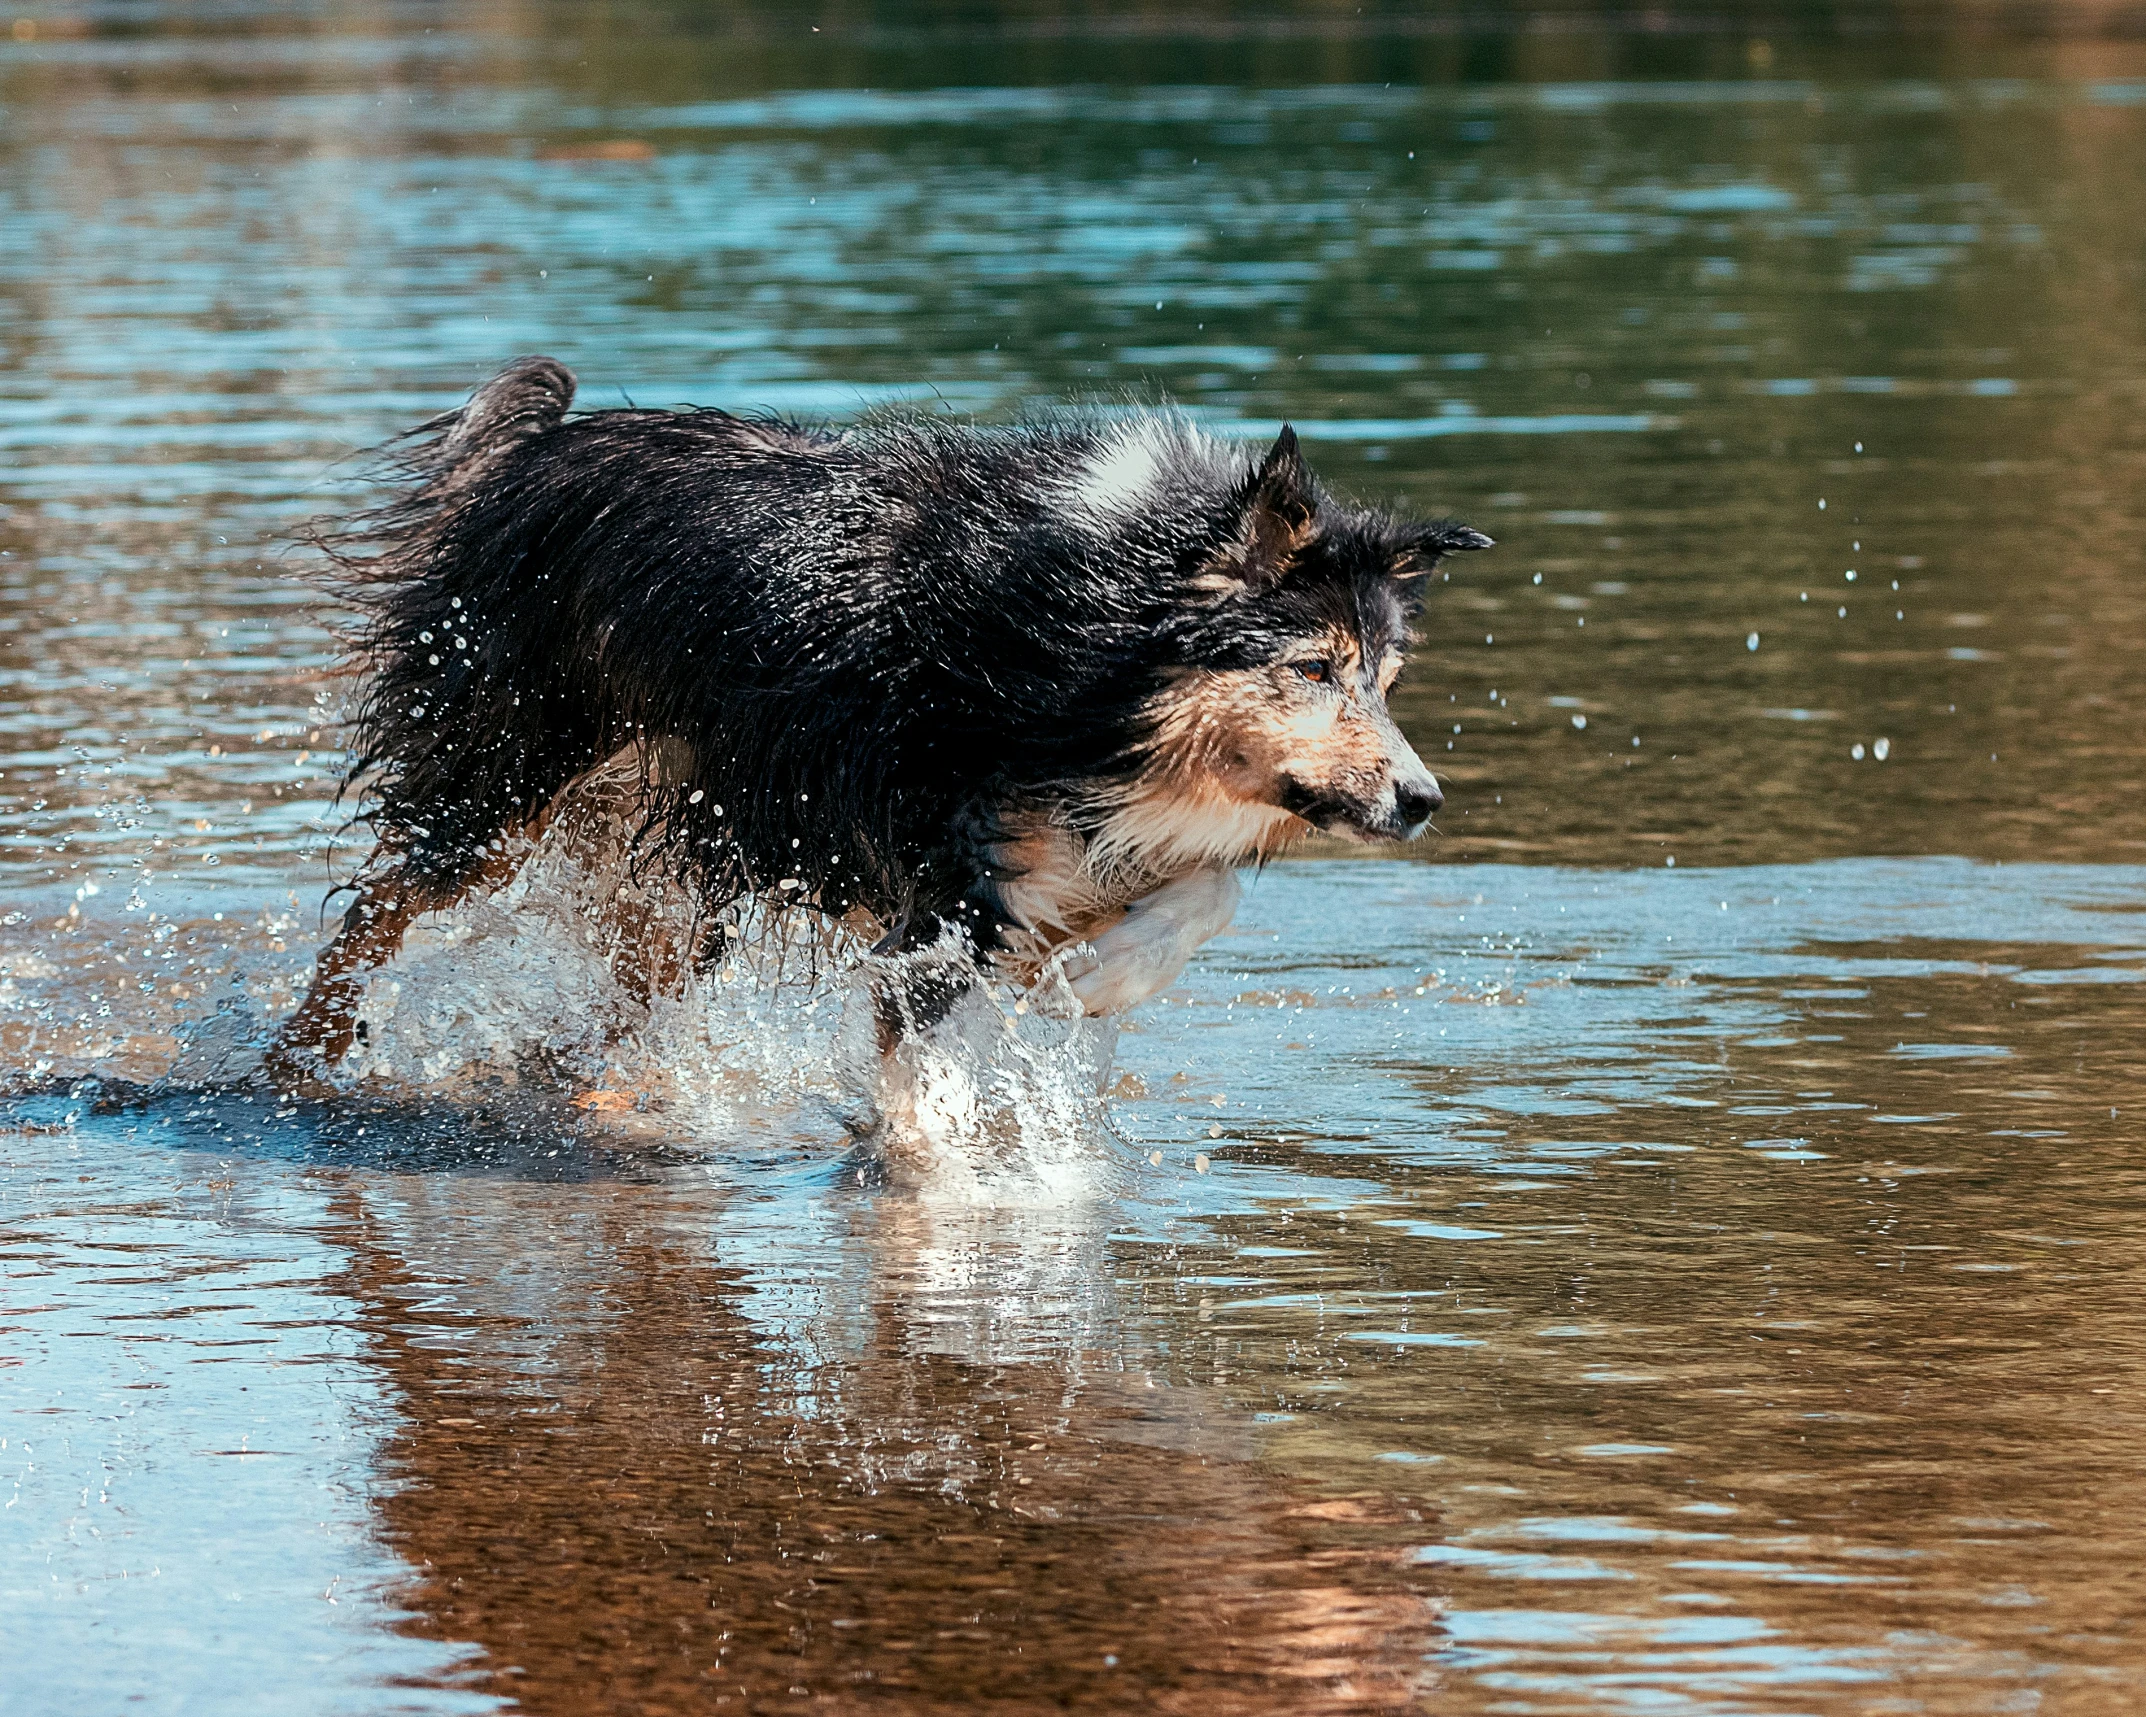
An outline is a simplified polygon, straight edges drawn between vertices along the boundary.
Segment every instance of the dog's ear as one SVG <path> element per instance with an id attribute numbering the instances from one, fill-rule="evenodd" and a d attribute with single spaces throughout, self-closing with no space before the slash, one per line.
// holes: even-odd
<path id="1" fill-rule="evenodd" d="M 1252 485 L 1246 514 L 1256 550 L 1268 546 L 1284 555 L 1303 542 L 1316 510 L 1316 496 L 1293 426 L 1285 423 L 1262 463 Z"/>
<path id="2" fill-rule="evenodd" d="M 1485 549 L 1494 546 L 1493 539 L 1481 532 L 1451 519 L 1403 526 L 1395 532 L 1393 542 L 1392 575 L 1399 580 L 1410 580 L 1428 575 L 1447 554 Z"/>
<path id="3" fill-rule="evenodd" d="M 1317 506 L 1316 491 L 1292 426 L 1285 424 L 1255 473 L 1247 481 L 1240 495 L 1241 516 L 1237 540 L 1195 580 L 1199 587 L 1221 596 L 1277 583 L 1295 554 L 1310 539 Z"/>

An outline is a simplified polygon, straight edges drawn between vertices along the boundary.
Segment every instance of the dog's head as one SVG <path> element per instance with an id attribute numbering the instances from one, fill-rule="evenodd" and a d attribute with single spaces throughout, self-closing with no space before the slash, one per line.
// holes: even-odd
<path id="1" fill-rule="evenodd" d="M 1233 500 L 1225 540 L 1189 567 L 1177 665 L 1147 711 L 1152 733 L 1137 789 L 1148 816 L 1176 823 L 1170 847 L 1201 845 L 1193 831 L 1207 830 L 1215 858 L 1246 857 L 1307 826 L 1361 842 L 1406 841 L 1421 833 L 1443 801 L 1439 786 L 1388 713 L 1387 699 L 1402 666 L 1421 581 L 1449 553 L 1491 546 L 1489 537 L 1452 521 L 1406 522 L 1339 503 L 1321 493 L 1304 465 L 1293 430 L 1286 429 Z"/>

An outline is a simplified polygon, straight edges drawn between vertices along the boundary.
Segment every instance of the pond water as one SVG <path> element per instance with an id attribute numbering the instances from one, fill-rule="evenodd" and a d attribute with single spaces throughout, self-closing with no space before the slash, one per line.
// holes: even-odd
<path id="1" fill-rule="evenodd" d="M 1970 6 L 1773 14 L 1151 9 L 173 5 L 25 6 L 0 54 L 0 1362 L 0 1712 L 764 1709 L 1840 1713 L 2107 1712 L 2146 1704 L 2146 1351 L 2138 1222 L 2146 1090 L 2146 48 L 2111 8 L 2016 21 Z M 337 807 L 335 632 L 291 536 L 368 493 L 361 453 L 529 349 L 570 361 L 589 404 L 701 402 L 835 418 L 894 402 L 1005 416 L 1036 402 L 1165 394 L 1222 431 L 1265 437 L 1286 417 L 1332 485 L 1470 519 L 1501 540 L 1434 589 L 1398 713 L 1450 792 L 1441 835 L 1396 860 L 1317 852 L 1252 878 L 1239 922 L 1119 1035 L 1106 1119 L 1046 1176 L 885 1181 L 851 1155 L 827 1094 L 828 1029 L 797 985 L 641 1048 L 684 1083 L 642 1115 L 584 1115 L 499 1037 L 581 997 L 537 910 L 440 930 L 409 968 L 408 1055 L 338 1104 L 291 1103 L 223 1080 L 307 979 L 326 893 L 364 854 Z M 1082 1047 L 1035 1041 L 1014 1076 L 1031 1106 Z"/>

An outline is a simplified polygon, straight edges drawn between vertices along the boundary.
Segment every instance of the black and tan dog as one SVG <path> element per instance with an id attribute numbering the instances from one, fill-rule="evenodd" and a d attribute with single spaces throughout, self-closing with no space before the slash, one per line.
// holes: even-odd
<path id="1" fill-rule="evenodd" d="M 977 960 L 1018 975 L 1067 943 L 1086 943 L 1072 985 L 1090 1013 L 1116 1012 L 1161 989 L 1235 908 L 1233 871 L 1316 829 L 1371 842 L 1413 838 L 1442 799 L 1387 711 L 1420 581 L 1446 553 L 1489 546 L 1487 537 L 1450 521 L 1406 522 L 1339 502 L 1315 485 L 1287 428 L 1263 459 L 1217 443 L 1177 416 L 1063 417 L 1000 430 L 911 417 L 829 432 L 709 410 L 568 412 L 575 379 L 550 358 L 520 360 L 406 445 L 407 489 L 331 544 L 366 623 L 355 652 L 369 685 L 355 724 L 352 783 L 368 794 L 379 844 L 306 1001 L 286 1025 L 272 1064 L 302 1075 L 348 1050 L 366 971 L 392 956 L 415 918 L 505 877 L 568 786 L 620 754 L 633 755 L 641 854 L 690 886 L 711 922 L 747 897 L 873 924 L 887 950 L 924 947 L 956 927 Z"/>

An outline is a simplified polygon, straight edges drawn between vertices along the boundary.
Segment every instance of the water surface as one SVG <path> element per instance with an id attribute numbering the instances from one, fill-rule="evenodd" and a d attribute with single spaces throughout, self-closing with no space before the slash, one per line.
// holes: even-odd
<path id="1" fill-rule="evenodd" d="M 2139 636 L 2146 532 L 2146 51 L 2099 11 L 2008 37 L 1973 10 L 1898 8 L 1835 36 L 1827 14 L 1666 14 L 1631 30 L 1574 14 L 947 13 L 101 5 L 29 14 L 0 47 L 0 1068 L 14 1097 L 0 1141 L 0 1710 L 652 1711 L 746 1708 L 1848 1712 L 2118 1711 L 2143 1698 L 2137 1250 L 2146 870 Z M 301 520 L 367 494 L 361 453 L 528 349 L 573 363 L 589 404 L 695 401 L 837 419 L 895 402 L 1005 417 L 1038 402 L 1159 396 L 1246 438 L 1293 420 L 1328 481 L 1493 532 L 1434 592 L 1398 713 L 1451 792 L 1442 834 L 1406 861 L 1277 865 L 1179 990 L 1129 1021 L 1086 1196 L 984 1204 L 863 1178 L 825 1104 L 772 1104 L 737 1129 L 583 1117 L 536 1073 L 496 1088 L 451 1031 L 439 1075 L 323 1107 L 211 1086 L 307 978 L 323 894 L 364 852 L 338 810 L 333 623 L 287 545 Z"/>

